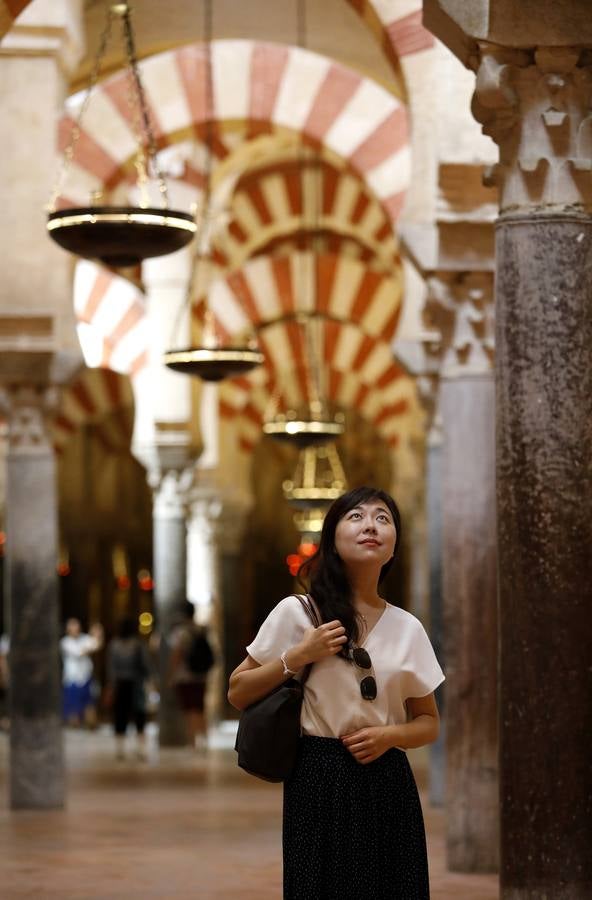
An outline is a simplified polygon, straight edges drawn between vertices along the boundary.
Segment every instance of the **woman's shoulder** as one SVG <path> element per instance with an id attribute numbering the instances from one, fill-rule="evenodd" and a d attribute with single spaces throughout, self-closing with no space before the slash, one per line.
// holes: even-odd
<path id="1" fill-rule="evenodd" d="M 402 627 L 411 632 L 416 631 L 424 630 L 424 627 L 419 619 L 415 615 L 400 607 L 391 604 L 387 604 L 386 612 L 392 625 L 400 629 Z"/>
<path id="2" fill-rule="evenodd" d="M 281 599 L 271 611 L 268 618 L 279 619 L 293 622 L 295 624 L 302 624 L 310 626 L 311 623 L 304 606 L 299 597 L 304 595 L 291 594 Z"/>
<path id="3" fill-rule="evenodd" d="M 279 601 L 275 608 L 276 610 L 288 613 L 293 615 L 297 614 L 300 615 L 301 613 L 306 617 L 306 612 L 299 597 L 303 597 L 305 595 L 290 594 Z"/>

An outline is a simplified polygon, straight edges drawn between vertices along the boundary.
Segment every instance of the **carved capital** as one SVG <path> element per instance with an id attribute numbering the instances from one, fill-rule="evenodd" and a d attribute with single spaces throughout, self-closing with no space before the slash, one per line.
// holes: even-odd
<path id="1" fill-rule="evenodd" d="M 188 527 L 190 532 L 199 536 L 204 543 L 212 546 L 215 544 L 220 524 L 220 519 L 223 509 L 222 499 L 215 493 L 194 487 L 190 493 Z"/>
<path id="2" fill-rule="evenodd" d="M 55 386 L 27 385 L 16 385 L 0 388 L 0 408 L 6 419 L 6 434 L 10 453 L 33 455 L 48 452 L 52 447 L 51 422 L 59 401 L 59 391 Z"/>
<path id="3" fill-rule="evenodd" d="M 501 211 L 508 213 L 524 212 L 553 213 L 565 211 L 592 213 L 592 51 L 578 47 L 539 47 L 531 51 L 509 49 L 481 42 L 479 58 L 476 63 L 477 79 L 472 104 L 473 115 L 482 125 L 483 132 L 491 137 L 499 146 L 499 162 L 487 174 L 485 183 L 499 185 Z"/>
<path id="4" fill-rule="evenodd" d="M 155 518 L 164 519 L 171 519 L 184 518 L 186 514 L 188 501 L 188 494 L 193 478 L 193 468 L 180 468 L 178 469 L 151 469 L 148 473 L 148 483 L 153 492 L 153 514 Z"/>
<path id="5" fill-rule="evenodd" d="M 493 273 L 492 272 L 436 273 L 428 278 L 428 296 L 423 313 L 424 323 L 432 330 L 426 351 L 439 360 L 440 377 L 451 378 L 472 375 L 485 375 L 493 372 L 494 352 L 494 328 Z"/>

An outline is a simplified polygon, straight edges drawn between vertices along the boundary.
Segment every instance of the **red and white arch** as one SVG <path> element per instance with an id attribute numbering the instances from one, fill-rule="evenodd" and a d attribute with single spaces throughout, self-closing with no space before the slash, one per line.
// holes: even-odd
<path id="1" fill-rule="evenodd" d="M 85 368 L 78 376 L 63 392 L 59 410 L 53 418 L 52 427 L 54 443 L 57 452 L 62 452 L 72 435 L 83 425 L 93 425 L 93 436 L 108 453 L 121 453 L 129 450 L 132 433 L 134 401 L 132 389 L 129 380 L 109 368 L 95 369 Z"/>
<path id="2" fill-rule="evenodd" d="M 106 268 L 87 260 L 81 260 L 76 265 L 74 283 L 74 303 L 79 338 L 87 367 L 111 369 L 134 378 L 147 366 L 149 341 L 144 297 L 142 291 L 134 284 Z"/>
<path id="3" fill-rule="evenodd" d="M 410 178 L 410 157 L 406 109 L 401 102 L 377 83 L 326 57 L 298 48 L 267 43 L 238 40 L 225 40 L 212 43 L 213 82 L 213 109 L 209 109 L 204 91 L 206 59 L 204 45 L 190 45 L 145 59 L 140 66 L 159 147 L 193 136 L 201 137 L 206 120 L 249 122 L 254 134 L 270 126 L 290 129 L 338 154 L 357 173 L 382 204 L 392 221 L 397 220 Z M 89 105 L 71 171 L 60 206 L 87 202 L 90 191 L 113 188 L 123 179 L 132 178 L 136 142 L 127 117 L 127 85 L 125 73 L 118 73 L 98 86 Z M 67 115 L 60 124 L 61 144 L 65 144 L 73 122 Z M 75 116 L 83 99 L 79 94 L 68 101 L 69 115 Z"/>
<path id="4" fill-rule="evenodd" d="M 401 308 L 402 286 L 400 271 L 386 274 L 374 271 L 359 261 L 343 255 L 318 255 L 310 253 L 298 253 L 283 257 L 255 257 L 242 268 L 214 282 L 209 293 L 209 304 L 216 318 L 217 329 L 224 340 L 230 340 L 235 336 L 254 328 L 258 330 L 270 323 L 293 319 L 299 313 L 310 313 L 343 323 L 352 322 L 370 338 L 389 342 L 394 336 Z"/>
<path id="5" fill-rule="evenodd" d="M 372 266 L 390 269 L 400 264 L 396 241 L 391 222 L 380 205 L 357 176 L 349 171 L 341 171 L 324 160 L 304 165 L 297 159 L 248 172 L 237 181 L 232 197 L 232 218 L 228 227 L 215 242 L 216 251 L 221 252 L 232 268 L 238 268 L 251 256 L 264 252 L 285 252 L 292 243 L 292 249 L 307 243 L 306 230 L 314 229 L 320 233 L 318 243 L 334 251 L 357 257 Z M 317 209 L 303 209 L 303 195 L 314 196 L 315 189 L 321 194 Z"/>

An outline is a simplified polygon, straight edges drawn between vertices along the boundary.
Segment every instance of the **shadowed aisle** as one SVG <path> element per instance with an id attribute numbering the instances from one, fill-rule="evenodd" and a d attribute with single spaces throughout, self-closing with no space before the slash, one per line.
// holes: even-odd
<path id="1" fill-rule="evenodd" d="M 227 739 L 218 741 L 221 746 L 194 757 L 186 750 L 157 751 L 154 735 L 149 735 L 149 762 L 114 762 L 112 740 L 107 729 L 94 733 L 66 732 L 66 748 L 69 774 L 68 809 L 54 812 L 9 812 L 6 799 L 7 736 L 0 734 L 0 845 L 3 851 L 0 872 L 2 900 L 24 897 L 124 900 L 131 898 L 177 898 L 181 900 L 240 897 L 246 900 L 281 899 L 281 788 L 257 781 L 238 770 Z M 443 812 L 429 809 L 424 793 L 423 800 L 430 850 L 432 900 L 497 900 L 498 890 L 495 876 L 457 876 L 444 871 Z M 423 754 L 411 757 L 420 787 L 423 782 Z"/>

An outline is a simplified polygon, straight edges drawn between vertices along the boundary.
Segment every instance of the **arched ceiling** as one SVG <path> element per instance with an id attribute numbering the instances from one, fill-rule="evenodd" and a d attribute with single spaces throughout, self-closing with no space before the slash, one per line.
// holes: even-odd
<path id="1" fill-rule="evenodd" d="M 398 58 L 431 47 L 432 37 L 420 27 L 420 0 L 327 0 L 325 4 L 307 3 L 311 29 L 325 45 L 309 44 L 318 53 L 289 46 L 295 34 L 284 36 L 285 44 L 263 40 L 268 32 L 257 23 L 251 6 L 245 14 L 256 30 L 251 39 L 215 40 L 212 46 L 214 93 L 211 109 L 204 92 L 206 56 L 202 44 L 185 44 L 188 35 L 199 36 L 200 4 L 175 1 L 175 25 L 190 13 L 199 25 L 174 38 L 169 24 L 160 31 L 168 44 L 149 44 L 138 30 L 138 45 L 164 51 L 143 60 L 142 74 L 160 153 L 173 183 L 186 197 L 199 198 L 203 187 L 204 132 L 211 127 L 214 138 L 214 185 L 227 184 L 229 227 L 215 238 L 212 254 L 218 270 L 210 298 L 220 332 L 231 339 L 255 325 L 266 353 L 266 370 L 222 386 L 222 412 L 237 424 L 242 446 L 253 445 L 249 430 L 262 416 L 274 391 L 283 391 L 282 403 L 296 404 L 306 399 L 309 377 L 296 317 L 301 310 L 304 249 L 313 246 L 318 257 L 312 269 L 315 286 L 315 327 L 319 334 L 328 399 L 335 406 L 358 409 L 393 447 L 406 415 L 417 413 L 413 384 L 393 360 L 389 344 L 397 324 L 401 300 L 401 274 L 395 228 L 410 176 L 408 125 Z M 89 106 L 71 172 L 58 205 L 86 204 L 90 192 L 101 188 L 107 197 L 122 203 L 135 182 L 135 139 L 127 120 L 129 113 L 125 75 L 117 70 L 98 87 Z M 143 294 L 137 287 L 89 262 L 78 264 L 75 291 L 81 339 L 95 364 L 135 375 L 147 365 L 149 346 Z M 358 13 L 371 28 L 363 42 L 377 35 L 391 65 L 361 65 L 350 44 L 339 53 L 330 27 L 313 28 L 320 5 L 329 16 L 339 5 L 354 33 L 361 34 Z M 310 214 L 303 199 L 310 181 L 321 183 L 321 209 Z M 136 5 L 137 22 L 157 23 L 162 12 L 147 1 Z M 74 96 L 59 129 L 63 147 L 82 98 Z M 229 21 L 238 4 L 215 0 L 217 22 Z M 250 33 L 216 29 L 216 38 Z M 86 7 L 86 19 L 98 15 L 98 3 Z"/>
<path id="2" fill-rule="evenodd" d="M 229 268 L 238 268 L 250 257 L 263 253 L 285 253 L 291 247 L 303 247 L 310 244 L 309 230 L 316 232 L 315 246 L 361 258 L 369 266 L 387 271 L 400 264 L 392 223 L 382 207 L 360 179 L 349 171 L 344 171 L 324 160 L 295 158 L 248 171 L 239 178 L 234 188 L 229 209 L 231 216 L 228 226 L 214 242 L 218 262 L 224 260 Z"/>
<path id="3" fill-rule="evenodd" d="M 329 59 L 296 48 L 244 41 L 221 41 L 212 45 L 214 92 L 213 109 L 209 109 L 204 90 L 206 58 L 203 45 L 189 45 L 143 61 L 142 75 L 157 142 L 161 148 L 200 134 L 207 120 L 270 124 L 292 130 L 336 153 L 366 183 L 394 222 L 400 211 L 411 172 L 406 110 L 400 101 L 374 82 Z M 118 73 L 99 85 L 86 112 L 70 172 L 57 205 L 68 206 L 87 201 L 91 191 L 112 190 L 121 180 L 135 181 L 136 141 L 128 119 L 128 85 L 125 73 Z M 60 144 L 65 147 L 74 121 L 66 115 L 60 125 Z M 78 95 L 69 101 L 69 114 L 75 117 L 84 97 Z"/>
<path id="4" fill-rule="evenodd" d="M 354 322 L 369 338 L 391 341 L 394 335 L 401 307 L 402 283 L 400 269 L 386 273 L 373 272 L 361 262 L 344 255 L 293 253 L 288 256 L 260 256 L 252 259 L 241 268 L 214 282 L 209 293 L 209 305 L 216 318 L 221 336 L 228 340 L 253 328 L 258 330 L 272 323 L 296 318 L 303 313 L 309 313 L 342 323 Z M 315 286 L 310 292 L 309 282 Z"/>
<path id="5" fill-rule="evenodd" d="M 405 92 L 400 66 L 401 59 L 433 46 L 434 38 L 421 24 L 421 0 L 325 0 L 321 3 L 310 0 L 305 4 L 307 20 L 307 47 L 359 69 L 402 97 Z M 285 0 L 281 5 L 275 0 L 251 0 L 247 5 L 231 0 L 216 0 L 214 9 L 213 38 L 236 38 L 265 39 L 280 43 L 296 43 L 296 0 Z M 148 0 L 138 0 L 134 5 L 137 12 L 134 22 L 140 56 L 145 57 L 200 38 L 203 19 L 203 0 L 175 0 L 173 16 L 170 5 Z M 100 0 L 86 0 L 83 23 L 87 52 L 72 78 L 74 90 L 86 84 L 92 67 L 92 56 L 104 24 L 105 4 Z M 35 4 L 29 0 L 0 0 L 0 36 L 6 33 L 23 10 Z M 120 48 L 114 45 L 105 59 L 105 68 L 108 73 L 120 68 L 122 60 Z M 367 28 L 367 34 L 359 26 L 360 17 Z M 375 52 L 377 42 L 385 56 Z"/>
<path id="6" fill-rule="evenodd" d="M 60 405 L 52 420 L 52 429 L 55 448 L 58 452 L 62 451 L 72 434 L 83 425 L 92 427 L 94 436 L 106 451 L 112 453 L 129 452 L 132 433 L 134 401 L 129 379 L 107 368 L 85 368 L 62 393 Z"/>

